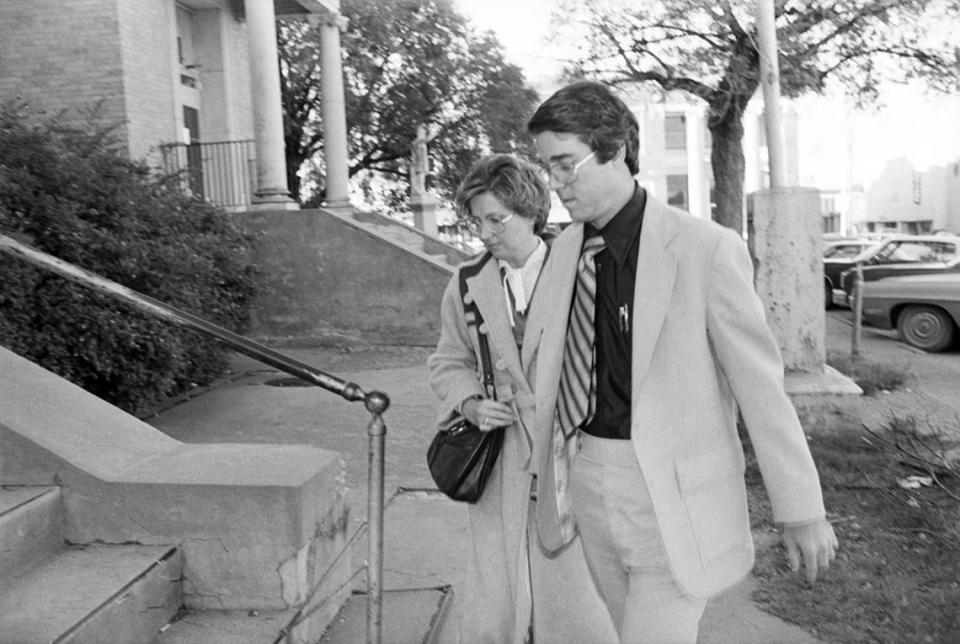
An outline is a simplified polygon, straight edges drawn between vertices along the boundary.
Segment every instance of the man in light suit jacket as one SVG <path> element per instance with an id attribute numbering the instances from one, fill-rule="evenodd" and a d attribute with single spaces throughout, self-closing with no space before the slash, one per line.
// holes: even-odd
<path id="1" fill-rule="evenodd" d="M 627 106 L 600 83 L 577 82 L 558 91 L 541 105 L 528 124 L 551 184 L 574 222 L 556 239 L 542 280 L 552 302 L 527 323 L 540 335 L 536 371 L 536 434 L 554 437 L 553 447 L 539 454 L 552 478 L 541 482 L 538 524 L 543 548 L 558 551 L 572 534 L 568 515 L 577 521 L 590 570 L 625 642 L 695 642 L 706 599 L 748 575 L 754 559 L 743 474 L 745 461 L 737 430 L 737 411 L 743 416 L 794 571 L 803 566 L 810 584 L 834 556 L 837 540 L 826 518 L 818 476 L 795 410 L 783 388 L 783 363 L 752 282 L 752 265 L 743 240 L 736 232 L 658 202 L 636 183 L 639 125 Z M 587 294 L 591 305 L 577 312 L 577 291 Z M 594 348 L 583 350 L 584 328 Z"/>

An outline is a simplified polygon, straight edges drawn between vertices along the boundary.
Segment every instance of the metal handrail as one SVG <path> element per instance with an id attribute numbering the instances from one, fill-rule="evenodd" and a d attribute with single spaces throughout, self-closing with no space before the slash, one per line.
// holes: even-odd
<path id="1" fill-rule="evenodd" d="M 249 140 L 185 143 L 167 143 L 159 145 L 164 169 L 168 174 L 183 172 L 182 179 L 183 188 L 188 190 L 196 197 L 218 206 L 227 208 L 242 207 L 250 204 L 255 188 L 255 171 L 251 168 L 255 157 L 254 140 Z"/>
<path id="2" fill-rule="evenodd" d="M 385 393 L 377 391 L 366 392 L 356 383 L 345 381 L 196 316 L 23 244 L 5 235 L 0 234 L 0 252 L 53 272 L 71 281 L 127 303 L 142 311 L 176 325 L 196 331 L 212 337 L 236 351 L 336 394 L 351 402 L 363 401 L 371 417 L 367 430 L 369 441 L 368 484 L 367 643 L 380 644 L 382 633 L 383 517 L 384 511 L 384 452 L 386 429 L 382 416 L 391 402 Z"/>

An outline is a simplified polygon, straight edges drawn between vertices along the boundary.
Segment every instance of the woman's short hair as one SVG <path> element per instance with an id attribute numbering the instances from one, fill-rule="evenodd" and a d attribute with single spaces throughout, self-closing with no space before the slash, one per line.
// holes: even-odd
<path id="1" fill-rule="evenodd" d="M 598 162 L 607 162 L 615 156 L 622 145 L 625 149 L 625 161 L 632 176 L 638 173 L 639 123 L 629 107 L 606 86 L 598 82 L 580 81 L 563 87 L 542 103 L 528 122 L 528 131 L 534 135 L 547 131 L 575 134 L 595 152 Z"/>
<path id="2" fill-rule="evenodd" d="M 457 190 L 455 201 L 458 212 L 470 217 L 470 199 L 483 193 L 489 193 L 500 201 L 503 206 L 520 216 L 534 221 L 534 233 L 539 234 L 545 226 L 551 205 L 549 190 L 538 167 L 533 164 L 508 154 L 494 154 L 482 158 L 473 164 Z"/>

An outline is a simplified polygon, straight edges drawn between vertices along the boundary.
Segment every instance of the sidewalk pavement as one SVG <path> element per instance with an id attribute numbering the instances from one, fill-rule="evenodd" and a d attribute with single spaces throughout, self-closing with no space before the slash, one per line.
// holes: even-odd
<path id="1" fill-rule="evenodd" d="M 388 501 L 385 514 L 383 642 L 447 641 L 456 619 L 456 589 L 464 578 L 469 544 L 469 531 L 465 507 L 437 494 L 425 466 L 425 451 L 435 429 L 435 397 L 430 389 L 425 361 L 430 349 L 405 347 L 369 347 L 349 352 L 326 348 L 280 350 L 291 357 L 360 385 L 365 391 L 380 390 L 389 394 L 392 403 L 384 416 L 387 427 L 385 488 Z M 275 386 L 289 382 L 288 376 L 241 356 L 234 361 L 235 378 L 167 410 L 146 421 L 177 439 L 189 442 L 307 443 L 339 452 L 346 461 L 353 527 L 359 524 L 366 514 L 367 438 L 365 429 L 370 416 L 359 403 L 348 402 L 315 387 Z M 761 611 L 750 599 L 753 580 L 749 579 L 711 601 L 701 624 L 700 644 L 816 643 L 817 639 L 795 626 Z M 337 643 L 364 641 L 364 596 L 355 594 L 322 641 Z M 849 335 L 849 326 L 831 316 L 827 330 L 835 349 L 842 349 L 844 334 Z M 943 418 L 957 417 L 960 394 L 946 402 L 934 397 Z M 367 546 L 363 538 L 354 552 L 354 564 L 362 566 Z M 929 406 L 930 400 L 915 391 L 908 397 L 913 404 Z M 954 354 L 944 363 L 949 375 L 951 357 L 958 364 L 955 383 L 960 382 L 960 356 Z M 870 341 L 898 346 L 904 346 L 880 336 Z M 355 592 L 362 590 L 364 582 L 360 574 Z"/>

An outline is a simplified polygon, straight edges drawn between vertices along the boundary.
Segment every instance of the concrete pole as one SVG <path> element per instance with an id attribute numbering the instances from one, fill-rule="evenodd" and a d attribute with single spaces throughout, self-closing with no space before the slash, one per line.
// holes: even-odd
<path id="1" fill-rule="evenodd" d="M 347 27 L 347 20 L 339 11 L 339 0 L 320 0 L 324 11 L 308 16 L 312 25 L 319 26 L 321 50 L 320 56 L 321 68 L 321 91 L 323 132 L 326 173 L 326 191 L 325 206 L 332 208 L 349 208 L 349 184 L 346 117 L 340 39 L 340 31 Z"/>
<path id="2" fill-rule="evenodd" d="M 257 209 L 298 209 L 297 203 L 290 198 L 286 175 L 286 164 L 283 131 L 283 120 L 274 7 L 273 0 L 244 0 L 249 44 L 249 49 L 256 157 L 256 186 L 252 206 Z"/>
<path id="3" fill-rule="evenodd" d="M 786 186 L 786 166 L 783 150 L 780 99 L 779 71 L 775 19 L 774 0 L 758 0 L 757 12 L 758 43 L 760 56 L 761 84 L 764 100 L 764 118 L 770 176 L 770 188 L 777 188 Z"/>
<path id="4" fill-rule="evenodd" d="M 766 317 L 780 346 L 785 368 L 785 384 L 799 410 L 811 402 L 822 406 L 822 394 L 857 394 L 860 390 L 853 382 L 827 365 L 825 358 L 825 315 L 823 299 L 823 273 L 821 241 L 820 195 L 815 188 L 786 187 L 786 167 L 780 118 L 778 69 L 773 0 L 758 0 L 757 21 L 766 132 L 771 185 L 769 190 L 761 190 L 748 197 L 748 224 L 749 242 L 756 266 L 755 285 L 766 309 Z"/>

